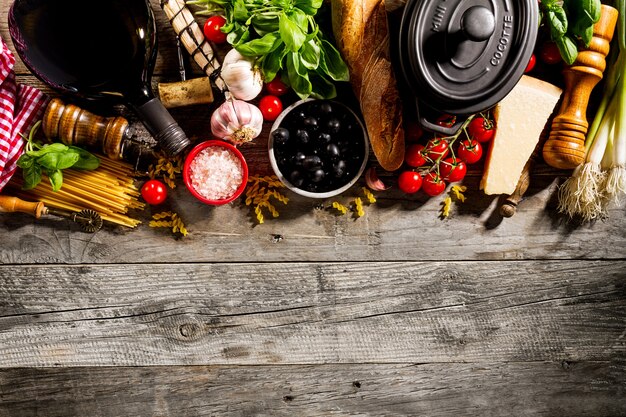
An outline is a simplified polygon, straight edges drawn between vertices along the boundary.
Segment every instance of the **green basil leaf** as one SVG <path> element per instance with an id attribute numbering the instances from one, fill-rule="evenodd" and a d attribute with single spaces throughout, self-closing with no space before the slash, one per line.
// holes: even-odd
<path id="1" fill-rule="evenodd" d="M 51 143 L 53 144 L 48 144 L 42 147 L 36 151 L 31 151 L 27 152 L 28 155 L 35 158 L 39 157 L 51 152 L 62 152 L 67 151 L 68 147 L 61 143 Z"/>
<path id="2" fill-rule="evenodd" d="M 320 61 L 321 49 L 317 43 L 312 39 L 305 43 L 304 43 L 300 51 L 300 56 L 302 65 L 307 69 L 314 70 L 318 68 Z"/>
<path id="3" fill-rule="evenodd" d="M 310 79 L 312 86 L 312 91 L 311 96 L 315 98 L 326 99 L 330 99 L 335 98 L 337 94 L 335 86 L 333 83 L 318 72 L 310 73 Z"/>
<path id="4" fill-rule="evenodd" d="M 584 43 L 585 47 L 587 47 L 589 46 L 593 36 L 593 26 L 589 26 L 581 35 L 581 38 Z"/>
<path id="5" fill-rule="evenodd" d="M 240 22 L 246 22 L 250 16 L 245 4 L 244 0 L 234 0 L 233 5 L 234 5 L 233 16 L 234 20 Z"/>
<path id="6" fill-rule="evenodd" d="M 79 155 L 79 159 L 71 167 L 77 169 L 90 170 L 94 170 L 98 168 L 100 164 L 100 160 L 94 155 L 87 151 L 83 149 L 78 147 L 70 146 L 70 149 L 74 151 Z"/>
<path id="7" fill-rule="evenodd" d="M 270 32 L 260 38 L 254 39 L 248 42 L 239 45 L 235 48 L 243 55 L 249 57 L 254 57 L 266 55 L 272 51 L 280 37 L 277 32 Z"/>
<path id="8" fill-rule="evenodd" d="M 261 68 L 265 82 L 269 82 L 273 80 L 278 72 L 283 68 L 282 62 L 288 51 L 285 47 L 280 48 L 284 45 L 279 39 L 279 46 L 273 51 L 264 57 L 262 59 Z"/>
<path id="9" fill-rule="evenodd" d="M 23 169 L 26 169 L 32 167 L 34 163 L 34 159 L 31 156 L 24 153 L 19 158 L 17 162 L 17 166 Z"/>
<path id="10" fill-rule="evenodd" d="M 571 38 L 567 36 L 560 37 L 555 42 L 565 63 L 569 65 L 573 64 L 576 58 L 578 53 L 578 49 L 575 43 Z"/>
<path id="11" fill-rule="evenodd" d="M 309 80 L 306 68 L 300 66 L 299 55 L 295 52 L 288 54 L 286 64 L 289 83 L 292 88 L 300 98 L 304 99 L 310 96 L 312 90 L 312 86 Z"/>
<path id="12" fill-rule="evenodd" d="M 60 190 L 62 186 L 63 182 L 63 176 L 61 170 L 54 170 L 50 171 L 46 171 L 49 178 L 52 188 L 52 190 L 56 192 Z"/>
<path id="13" fill-rule="evenodd" d="M 229 33 L 228 32 L 227 39 L 228 43 L 229 43 L 235 47 L 247 41 L 250 37 L 250 33 L 247 26 L 240 25 L 239 23 L 235 22 L 235 29 Z"/>
<path id="14" fill-rule="evenodd" d="M 76 152 L 68 149 L 68 151 L 64 152 L 51 152 L 44 155 L 36 159 L 37 163 L 43 167 L 49 170 L 54 170 L 65 169 L 69 168 L 75 164 L 81 156 Z"/>
<path id="15" fill-rule="evenodd" d="M 290 51 L 295 52 L 299 50 L 305 40 L 306 36 L 302 28 L 299 27 L 296 23 L 292 21 L 286 13 L 282 12 L 279 18 L 279 30 L 280 36 L 282 40 L 286 46 Z"/>
<path id="16" fill-rule="evenodd" d="M 257 13 L 252 16 L 251 23 L 257 33 L 261 36 L 263 36 L 271 32 L 277 32 L 279 29 L 279 21 L 278 16 L 274 15 L 268 16 L 261 13 Z"/>
<path id="17" fill-rule="evenodd" d="M 22 189 L 27 190 L 35 188 L 41 180 L 42 174 L 41 166 L 35 164 L 28 168 L 23 170 L 23 177 L 24 181 Z"/>
<path id="18" fill-rule="evenodd" d="M 330 78 L 336 81 L 349 81 L 349 73 L 348 68 L 335 47 L 323 38 L 321 41 L 321 46 L 322 52 L 320 56 L 320 67 L 326 75 L 330 76 Z"/>
<path id="19" fill-rule="evenodd" d="M 548 10 L 547 14 L 550 25 L 551 36 L 554 41 L 563 36 L 567 33 L 568 23 L 567 16 L 563 8 L 559 7 L 555 7 L 550 10 Z"/>
<path id="20" fill-rule="evenodd" d="M 292 22 L 296 24 L 306 34 L 308 31 L 309 16 L 301 10 L 297 9 L 293 9 L 292 11 L 288 13 L 288 16 Z"/>
<path id="21" fill-rule="evenodd" d="M 324 0 L 294 0 L 294 6 L 309 15 L 315 15 L 320 7 L 322 6 Z"/>

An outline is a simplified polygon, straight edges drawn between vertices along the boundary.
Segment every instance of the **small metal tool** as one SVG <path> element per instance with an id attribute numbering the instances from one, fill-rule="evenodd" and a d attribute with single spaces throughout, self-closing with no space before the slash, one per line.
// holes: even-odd
<path id="1" fill-rule="evenodd" d="M 21 212 L 33 215 L 34 217 L 38 219 L 45 215 L 54 215 L 67 218 L 78 224 L 81 230 L 90 233 L 95 233 L 102 227 L 103 221 L 101 217 L 96 211 L 89 209 L 85 209 L 78 212 L 72 212 L 54 208 L 46 207 L 43 202 L 31 202 L 23 200 L 17 197 L 0 195 L 0 212 Z"/>

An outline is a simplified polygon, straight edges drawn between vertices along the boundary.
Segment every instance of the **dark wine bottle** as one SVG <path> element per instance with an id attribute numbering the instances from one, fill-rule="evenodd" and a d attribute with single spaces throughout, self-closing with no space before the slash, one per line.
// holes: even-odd
<path id="1" fill-rule="evenodd" d="M 18 54 L 25 64 L 40 80 L 61 92 L 73 95 L 88 100 L 103 100 L 127 105 L 135 111 L 150 133 L 168 154 L 176 155 L 190 144 L 185 134 L 152 91 L 151 80 L 157 53 L 156 24 L 149 0 L 102 0 L 95 2 L 84 0 L 15 0 L 9 12 L 9 30 Z"/>

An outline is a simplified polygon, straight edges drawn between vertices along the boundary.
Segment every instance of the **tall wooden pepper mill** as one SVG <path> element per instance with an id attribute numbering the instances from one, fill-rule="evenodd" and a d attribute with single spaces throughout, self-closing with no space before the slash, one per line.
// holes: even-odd
<path id="1" fill-rule="evenodd" d="M 586 157 L 585 141 L 588 128 L 588 122 L 586 118 L 586 112 L 591 92 L 595 86 L 602 78 L 606 65 L 606 57 L 609 51 L 609 44 L 612 39 L 618 15 L 618 11 L 615 8 L 602 4 L 600 20 L 593 27 L 593 37 L 587 49 L 580 51 L 574 63 L 563 71 L 565 82 L 565 92 L 559 112 L 553 120 L 549 137 L 543 148 L 543 157 L 546 162 L 553 167 L 561 169 L 573 169 L 584 162 Z"/>
<path id="2" fill-rule="evenodd" d="M 130 139 L 129 128 L 129 123 L 124 117 L 104 117 L 96 115 L 72 104 L 66 104 L 58 98 L 54 98 L 49 103 L 44 114 L 42 126 L 44 135 L 51 140 L 60 140 L 67 145 L 75 145 L 91 147 L 101 150 L 104 154 L 113 159 L 122 159 L 123 140 Z"/>

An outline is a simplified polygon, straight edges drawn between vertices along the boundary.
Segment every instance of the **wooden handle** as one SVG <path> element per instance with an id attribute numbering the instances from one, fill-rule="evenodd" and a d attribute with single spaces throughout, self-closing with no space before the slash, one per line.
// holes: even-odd
<path id="1" fill-rule="evenodd" d="M 20 212 L 30 214 L 37 218 L 40 218 L 44 214 L 46 209 L 43 202 L 30 202 L 22 200 L 16 197 L 0 195 L 0 212 Z"/>
<path id="2" fill-rule="evenodd" d="M 602 5 L 600 20 L 594 25 L 593 36 L 588 48 L 579 52 L 576 61 L 563 71 L 565 82 L 565 92 L 559 112 L 553 120 L 550 135 L 543 148 L 543 157 L 546 162 L 553 167 L 561 169 L 573 169 L 584 162 L 586 155 L 585 142 L 588 126 L 586 112 L 591 91 L 602 78 L 606 65 L 606 57 L 609 51 L 609 44 L 613 36 L 618 14 L 616 9 L 606 5 Z"/>
<path id="3" fill-rule="evenodd" d="M 507 218 L 511 217 L 516 213 L 517 207 L 529 187 L 531 166 L 533 165 L 533 160 L 532 158 L 527 161 L 524 167 L 516 188 L 514 192 L 506 198 L 503 204 L 500 208 L 500 215 Z"/>
<path id="4" fill-rule="evenodd" d="M 170 108 L 201 104 L 208 104 L 213 102 L 213 96 L 211 83 L 208 76 L 171 83 L 159 83 L 157 86 L 160 100 L 166 108 Z"/>
<path id="5" fill-rule="evenodd" d="M 65 104 L 62 100 L 55 98 L 50 101 L 45 112 L 42 125 L 44 134 L 51 140 L 59 140 L 68 145 L 78 145 L 96 148 L 112 159 L 122 159 L 121 151 L 122 143 L 129 125 L 128 121 L 122 117 L 104 117 L 96 115 L 72 104 Z"/>

